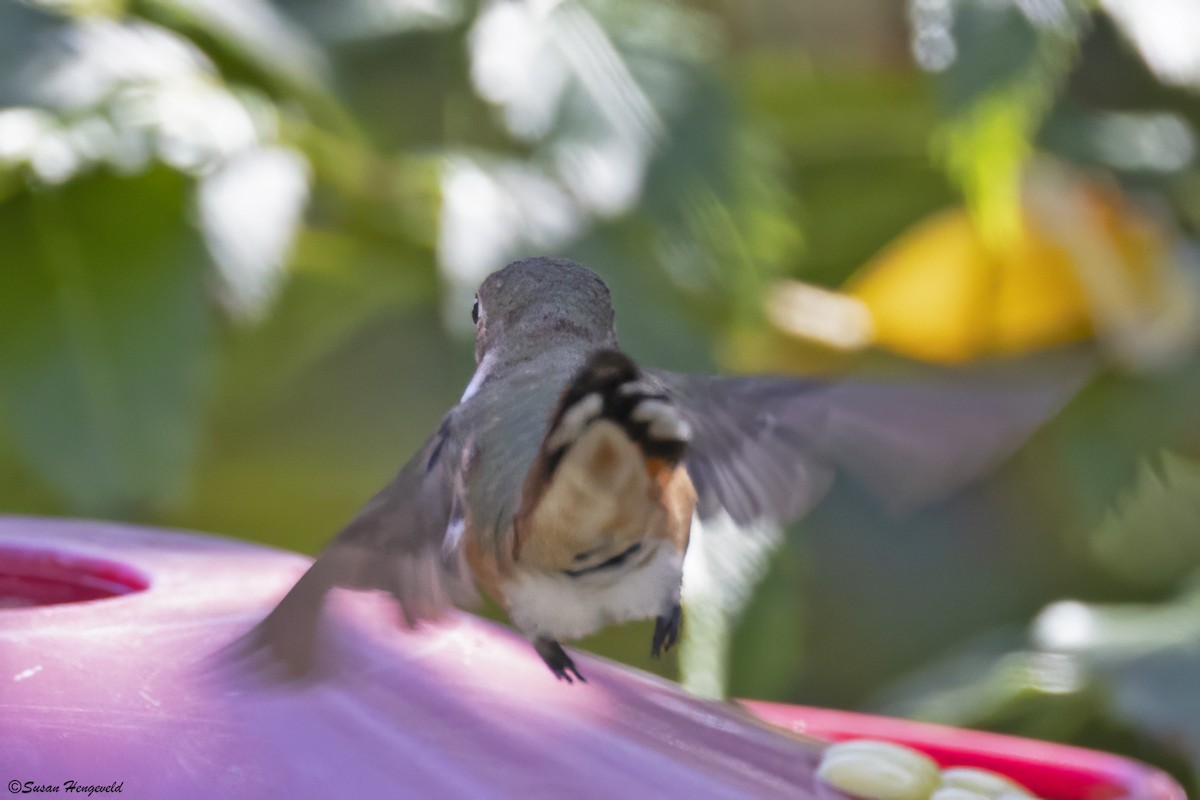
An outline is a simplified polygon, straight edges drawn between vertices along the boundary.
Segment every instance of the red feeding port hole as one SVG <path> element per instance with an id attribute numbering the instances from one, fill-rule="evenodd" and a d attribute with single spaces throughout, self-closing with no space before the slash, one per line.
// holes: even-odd
<path id="1" fill-rule="evenodd" d="M 132 567 L 116 562 L 59 550 L 0 545 L 0 610 L 8 608 L 24 608 L 99 600 L 121 596 L 145 590 L 149 585 L 147 578 Z"/>

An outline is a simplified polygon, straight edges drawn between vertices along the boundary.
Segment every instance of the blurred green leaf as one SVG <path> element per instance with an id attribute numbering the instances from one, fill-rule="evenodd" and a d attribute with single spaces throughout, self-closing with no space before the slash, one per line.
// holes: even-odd
<path id="1" fill-rule="evenodd" d="M 912 75 L 887 71 L 844 70 L 815 73 L 798 59 L 771 54 L 748 60 L 739 83 L 750 111 L 764 132 L 776 133 L 777 165 L 767 168 L 791 190 L 792 200 L 782 208 L 802 238 L 803 250 L 793 248 L 784 261 L 793 275 L 826 286 L 838 285 L 897 234 L 925 214 L 954 200 L 953 191 L 929 157 L 929 139 L 938 124 L 937 106 L 929 84 Z"/>
<path id="2" fill-rule="evenodd" d="M 923 672 L 917 677 L 890 691 L 882 707 L 885 713 L 947 724 L 1001 731 L 1056 741 L 1076 741 L 1103 715 L 1104 701 L 1081 664 L 1065 656 L 1021 650 L 995 654 L 973 648 Z"/>
<path id="3" fill-rule="evenodd" d="M 384 243 L 372 244 L 363 237 L 349 237 L 326 231 L 310 230 L 302 232 L 292 259 L 292 275 L 282 290 L 282 297 L 270 316 L 255 326 L 238 329 L 230 335 L 223 355 L 221 406 L 244 415 L 248 409 L 259 410 L 263 404 L 276 403 L 311 366 L 343 348 L 367 326 L 380 317 L 434 300 L 437 286 L 431 263 L 412 263 Z"/>
<path id="4" fill-rule="evenodd" d="M 6 266 L 0 270 L 0 295 L 6 308 L 0 320 L 0 397 L 11 443 L 33 473 L 78 513 L 138 517 L 182 491 L 191 463 L 210 381 L 214 329 L 205 293 L 207 265 L 202 244 L 187 224 L 187 184 L 179 175 L 158 168 L 132 180 L 96 173 L 60 190 L 23 194 L 0 206 L 0 241 L 4 242 Z"/>
<path id="5" fill-rule="evenodd" d="M 1094 554 L 1110 572 L 1133 583 L 1153 588 L 1176 585 L 1180 580 L 1200 566 L 1200 464 L 1163 451 L 1158 458 L 1142 460 L 1132 485 L 1118 497 L 1113 507 L 1093 535 L 1092 544 Z"/>
<path id="6" fill-rule="evenodd" d="M 469 346 L 448 340 L 428 303 L 414 308 L 393 294 L 388 302 L 365 302 L 366 295 L 381 282 L 374 272 L 361 273 L 355 287 L 347 280 L 326 280 L 303 269 L 286 288 L 278 311 L 260 327 L 231 329 L 229 355 L 190 497 L 165 517 L 165 522 L 232 534 L 313 553 L 384 483 L 436 427 L 440 417 L 461 393 L 473 366 Z M 390 279 L 403 286 L 409 282 L 395 275 Z"/>
<path id="7" fill-rule="evenodd" d="M 1102 376 L 1075 401 L 1069 414 L 1064 415 L 1051 426 L 1058 444 L 1054 458 L 1058 466 L 1058 480 L 1052 488 L 1062 516 L 1057 533 L 1090 556 L 1091 536 L 1112 512 L 1114 501 L 1135 484 L 1140 464 L 1166 449 L 1178 447 L 1194 427 L 1196 399 L 1200 394 L 1200 362 L 1193 358 L 1190 363 L 1156 376 L 1136 379 L 1115 375 Z"/>
<path id="8" fill-rule="evenodd" d="M 308 200 L 310 171 L 308 163 L 299 152 L 288 148 L 255 148 L 245 150 L 202 177 L 197 186 L 197 219 L 220 279 L 219 299 L 230 315 L 246 321 L 261 318 L 275 300 L 284 277 L 285 266 Z"/>

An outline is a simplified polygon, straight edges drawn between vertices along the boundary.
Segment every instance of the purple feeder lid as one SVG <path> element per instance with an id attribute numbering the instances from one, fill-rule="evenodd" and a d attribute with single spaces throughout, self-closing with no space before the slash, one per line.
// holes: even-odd
<path id="1" fill-rule="evenodd" d="M 693 699 L 673 684 L 581 653 L 588 684 L 571 686 L 555 681 L 527 643 L 506 629 L 462 613 L 445 625 L 413 633 L 403 630 L 388 598 L 336 591 L 328 605 L 322 637 L 329 676 L 318 682 L 285 688 L 236 688 L 213 677 L 210 655 L 259 621 L 309 564 L 305 557 L 227 539 L 91 522 L 0 517 L 0 778 L 15 785 L 119 786 L 124 798 L 164 798 L 511 797 L 638 798 L 811 797 L 820 744 L 770 728 L 736 707 Z"/>
<path id="2" fill-rule="evenodd" d="M 69 795 L 68 784 L 132 798 L 433 798 L 496 797 L 643 798 L 843 798 L 813 777 L 824 743 L 767 726 L 735 706 L 698 700 L 663 680 L 584 654 L 577 655 L 590 683 L 570 686 L 553 679 L 529 644 L 506 629 L 462 613 L 445 625 L 408 633 L 389 599 L 373 595 L 335 591 L 326 611 L 321 681 L 283 686 L 223 680 L 214 673 L 212 655 L 256 623 L 309 565 L 305 557 L 227 539 L 93 522 L 0 517 L 0 776 L 12 793 Z M 972 765 L 994 769 L 1058 800 L 1183 799 L 1183 791 L 1162 773 L 1116 755 L 830 710 L 752 703 L 754 712 L 789 729 L 837 739 L 866 737 L 900 742 L 925 751 L 943 766 Z"/>

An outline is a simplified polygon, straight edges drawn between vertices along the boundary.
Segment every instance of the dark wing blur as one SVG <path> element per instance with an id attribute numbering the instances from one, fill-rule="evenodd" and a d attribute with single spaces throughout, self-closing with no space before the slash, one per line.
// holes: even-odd
<path id="1" fill-rule="evenodd" d="M 438 617 L 450 604 L 467 605 L 477 598 L 461 549 L 446 534 L 452 526 L 461 524 L 461 488 L 458 484 L 456 466 L 462 455 L 462 441 L 454 435 L 451 416 L 447 416 L 439 430 L 381 491 L 370 500 L 328 546 L 271 613 L 240 642 L 242 651 L 268 651 L 296 677 L 309 671 L 312 665 L 317 624 L 325 595 L 333 587 L 386 590 L 396 598 L 409 625 Z"/>
<path id="2" fill-rule="evenodd" d="M 1017 450 L 1036 429 L 1061 409 L 1095 371 L 1095 358 L 1081 350 L 1068 350 L 971 371 L 927 370 L 897 380 L 832 383 L 797 378 L 695 376 L 647 370 L 683 408 L 693 431 L 686 462 L 699 496 L 699 512 L 704 519 L 723 509 L 739 524 L 761 519 L 784 521 L 800 517 L 823 497 L 839 470 L 862 484 L 894 511 L 903 512 L 940 499 L 992 469 Z"/>
<path id="3" fill-rule="evenodd" d="M 796 378 L 700 376 L 647 370 L 643 371 L 658 381 L 681 409 L 692 431 L 684 462 L 698 494 L 697 510 L 704 520 L 724 510 L 738 523 L 745 524 L 761 519 L 788 520 L 802 516 L 827 493 L 836 472 L 814 445 L 814 438 L 828 423 L 827 386 Z"/>

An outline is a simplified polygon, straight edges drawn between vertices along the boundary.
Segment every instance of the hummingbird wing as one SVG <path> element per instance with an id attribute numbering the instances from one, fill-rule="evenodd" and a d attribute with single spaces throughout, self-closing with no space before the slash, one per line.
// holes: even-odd
<path id="1" fill-rule="evenodd" d="M 437 431 L 386 486 L 378 492 L 338 534 L 272 612 L 243 639 L 239 649 L 248 652 L 266 650 L 294 676 L 304 675 L 312 667 L 317 624 L 325 595 L 334 587 L 389 591 L 398 602 L 409 626 L 440 616 L 450 604 L 469 605 L 477 596 L 454 531 L 462 524 L 460 468 L 464 445 L 456 433 L 453 410 Z"/>
<path id="2" fill-rule="evenodd" d="M 1092 354 L 1073 349 L 983 369 L 963 371 L 925 369 L 898 379 L 831 382 L 789 377 L 720 377 L 649 371 L 682 408 L 693 433 L 687 458 L 688 469 L 699 496 L 698 511 L 703 519 L 724 510 L 738 524 L 762 520 L 785 521 L 801 517 L 826 494 L 836 474 L 843 473 L 865 486 L 892 510 L 900 513 L 939 500 L 990 470 L 1017 450 L 1036 429 L 1061 409 L 1096 370 Z"/>
<path id="3" fill-rule="evenodd" d="M 823 386 L 803 379 L 764 377 L 737 377 L 679 374 L 646 369 L 645 373 L 657 380 L 680 409 L 692 432 L 684 460 L 697 493 L 697 513 L 706 520 L 724 511 L 738 524 L 749 524 L 764 518 L 779 521 L 800 518 L 825 495 L 834 480 L 835 470 L 813 445 L 812 434 L 826 426 L 827 406 L 821 395 Z"/>

